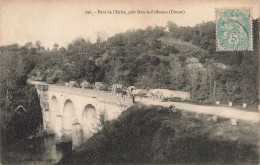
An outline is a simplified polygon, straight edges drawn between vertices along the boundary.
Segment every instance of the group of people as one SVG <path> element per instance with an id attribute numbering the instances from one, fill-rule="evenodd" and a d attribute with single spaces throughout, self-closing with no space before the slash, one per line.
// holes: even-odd
<path id="1" fill-rule="evenodd" d="M 102 82 L 97 82 L 93 85 L 90 83 L 86 81 L 84 81 L 80 84 L 75 81 L 71 81 L 67 83 L 66 82 L 66 86 L 73 87 L 79 87 L 83 89 L 91 89 L 102 90 L 110 92 L 114 94 L 120 94 L 122 98 L 126 99 L 125 98 L 126 96 L 130 96 L 133 98 L 133 102 L 135 102 L 135 96 L 140 96 L 141 98 L 144 96 L 149 96 L 154 99 L 152 100 L 158 99 L 163 100 L 165 96 L 167 98 L 173 97 L 174 93 L 179 92 L 179 93 L 182 91 L 173 91 L 166 89 L 148 89 L 150 88 L 144 89 L 138 89 L 134 86 L 125 87 L 121 84 L 114 84 L 110 87 L 106 87 Z M 173 106 L 169 108 L 176 108 Z M 184 93 L 186 92 L 181 92 Z"/>

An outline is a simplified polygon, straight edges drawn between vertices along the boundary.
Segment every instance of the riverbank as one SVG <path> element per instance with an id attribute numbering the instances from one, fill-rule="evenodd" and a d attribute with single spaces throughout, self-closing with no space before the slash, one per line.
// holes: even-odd
<path id="1" fill-rule="evenodd" d="M 1 154 L 1 163 L 4 164 L 30 164 L 45 165 L 49 165 L 57 163 L 65 154 L 71 151 L 71 143 L 56 145 L 55 138 L 55 137 L 51 135 L 46 135 L 48 136 L 44 136 L 29 138 L 24 139 L 14 144 L 10 143 L 8 143 L 6 148 Z"/>

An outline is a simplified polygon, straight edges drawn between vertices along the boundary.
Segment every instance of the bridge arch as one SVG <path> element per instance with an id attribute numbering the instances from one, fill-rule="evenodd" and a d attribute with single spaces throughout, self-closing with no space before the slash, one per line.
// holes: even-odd
<path id="1" fill-rule="evenodd" d="M 50 103 L 50 112 L 49 110 L 50 116 L 50 120 L 51 118 L 50 122 L 51 122 L 50 124 L 52 128 L 53 131 L 56 132 L 59 130 L 60 130 L 61 126 L 62 125 L 58 122 L 57 121 L 56 119 L 58 114 L 59 114 L 59 107 L 58 100 L 56 96 L 52 96 Z"/>
<path id="2" fill-rule="evenodd" d="M 88 140 L 87 139 L 92 136 L 92 134 L 96 132 L 97 130 L 97 126 L 99 121 L 98 118 L 98 112 L 96 108 L 91 104 L 87 104 L 84 108 L 82 115 L 82 117 L 81 124 L 83 129 L 84 139 Z"/>
<path id="3" fill-rule="evenodd" d="M 64 135 L 69 139 L 67 140 L 71 140 L 72 136 L 72 133 L 73 125 L 76 121 L 76 111 L 75 107 L 73 103 L 70 99 L 67 99 L 64 104 L 63 113 L 63 119 L 62 126 Z"/>

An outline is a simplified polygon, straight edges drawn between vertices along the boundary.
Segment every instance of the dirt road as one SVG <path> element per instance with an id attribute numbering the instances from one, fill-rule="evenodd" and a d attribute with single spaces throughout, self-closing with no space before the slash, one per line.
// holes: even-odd
<path id="1" fill-rule="evenodd" d="M 162 102 L 158 100 L 153 101 L 152 99 L 148 98 L 141 98 L 143 99 L 137 98 L 136 101 L 142 103 L 146 105 L 158 105 L 166 107 L 168 107 L 173 104 L 174 104 L 177 109 L 204 114 L 214 115 L 225 118 L 236 119 L 247 121 L 251 122 L 256 123 L 260 121 L 260 113 L 256 112 L 250 112 L 243 110 L 233 108 L 216 106 L 197 105 L 188 103 L 174 102 Z"/>

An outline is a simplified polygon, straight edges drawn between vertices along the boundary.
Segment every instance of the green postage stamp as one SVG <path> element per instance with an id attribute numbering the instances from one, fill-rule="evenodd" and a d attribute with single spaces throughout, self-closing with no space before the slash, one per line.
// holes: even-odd
<path id="1" fill-rule="evenodd" d="M 240 9 L 237 8 L 233 9 L 216 9 L 216 45 L 216 50 L 219 51 L 240 51 L 249 50 L 249 51 L 253 50 L 252 43 L 252 19 L 251 8 L 242 8 Z"/>

